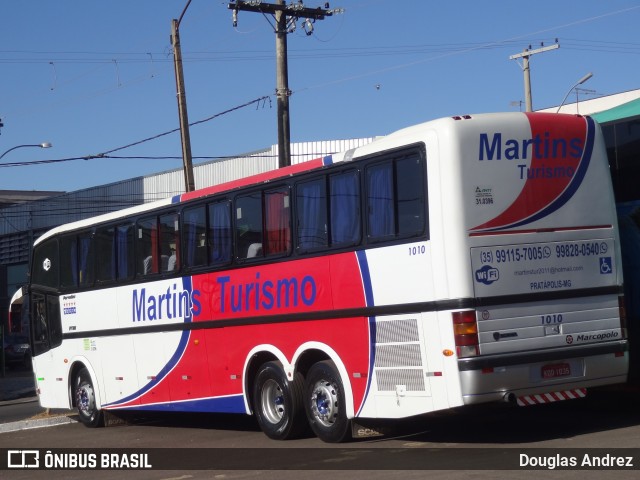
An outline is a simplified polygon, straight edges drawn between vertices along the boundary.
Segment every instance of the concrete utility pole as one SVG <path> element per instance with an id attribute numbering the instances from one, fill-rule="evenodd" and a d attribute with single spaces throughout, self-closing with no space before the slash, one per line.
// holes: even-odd
<path id="1" fill-rule="evenodd" d="M 279 169 L 291 164 L 290 147 L 290 130 L 289 97 L 291 94 L 288 84 L 287 29 L 287 15 L 281 10 L 275 12 L 276 30 L 276 88 L 278 137 Z M 277 0 L 277 6 L 284 6 L 284 0 Z"/>
<path id="2" fill-rule="evenodd" d="M 527 113 L 533 111 L 532 106 L 532 101 L 530 77 L 529 57 L 532 55 L 556 49 L 561 46 L 557 43 L 553 45 L 539 48 L 534 50 L 526 49 L 521 53 L 509 56 L 510 60 L 521 58 L 523 59 L 523 63 L 522 67 L 524 75 L 524 86 L 526 109 Z"/>
<path id="3" fill-rule="evenodd" d="M 258 0 L 251 1 L 240 1 L 229 3 L 227 7 L 233 11 L 233 17 L 234 27 L 237 26 L 237 19 L 238 11 L 247 11 L 273 15 L 275 19 L 276 47 L 276 86 L 277 108 L 278 142 L 279 168 L 291 165 L 290 144 L 290 129 L 289 98 L 291 94 L 288 84 L 287 35 L 295 29 L 296 22 L 301 18 L 306 18 L 304 26 L 307 36 L 312 34 L 314 20 L 321 20 L 336 13 L 342 13 L 341 9 L 330 10 L 327 2 L 324 8 L 305 8 L 302 2 L 285 5 L 283 0 L 277 0 L 276 4 L 264 3 Z"/>
<path id="4" fill-rule="evenodd" d="M 172 19 L 172 27 L 171 40 L 173 48 L 174 64 L 176 83 L 182 150 L 184 175 L 185 181 L 185 191 L 188 192 L 195 190 L 189 129 L 185 89 L 182 64 L 183 66 L 181 51 L 179 32 L 179 25 L 191 1 L 189 0 L 183 10 L 178 20 Z"/>

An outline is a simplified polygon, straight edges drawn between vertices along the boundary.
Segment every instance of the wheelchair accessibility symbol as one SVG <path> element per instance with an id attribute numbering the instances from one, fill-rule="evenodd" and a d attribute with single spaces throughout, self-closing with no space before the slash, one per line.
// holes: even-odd
<path id="1" fill-rule="evenodd" d="M 603 274 L 611 274 L 612 272 L 612 258 L 610 257 L 600 257 L 600 273 Z"/>

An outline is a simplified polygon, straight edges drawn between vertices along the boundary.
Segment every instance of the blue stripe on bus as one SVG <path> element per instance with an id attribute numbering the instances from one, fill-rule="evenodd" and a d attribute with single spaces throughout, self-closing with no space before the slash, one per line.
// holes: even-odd
<path id="1" fill-rule="evenodd" d="M 370 354 L 366 388 L 363 397 L 359 411 L 355 413 L 357 417 L 364 406 L 370 391 L 375 360 L 375 355 L 376 321 L 376 317 L 368 317 L 369 327 L 369 340 L 370 346 L 369 350 Z M 371 308 L 375 304 L 369 267 L 366 255 L 366 251 L 357 251 L 356 253 L 360 269 L 365 295 L 366 306 Z"/>
<path id="2" fill-rule="evenodd" d="M 365 296 L 366 306 L 371 307 L 375 305 L 371 280 L 370 272 L 366 255 L 366 251 L 362 250 L 356 252 L 357 258 L 359 264 L 363 285 Z"/>
<path id="3" fill-rule="evenodd" d="M 176 195 L 172 197 L 171 202 L 173 204 L 180 203 L 182 194 L 181 196 L 181 193 L 180 195 Z"/>
<path id="4" fill-rule="evenodd" d="M 198 399 L 154 404 L 148 405 L 135 405 L 119 408 L 119 410 L 138 410 L 168 412 L 201 412 L 224 413 L 247 413 L 245 406 L 244 399 L 242 394 L 230 396 Z"/>
<path id="5" fill-rule="evenodd" d="M 333 160 L 331 155 L 330 155 L 323 157 L 322 161 L 324 166 L 330 165 L 333 164 Z"/>

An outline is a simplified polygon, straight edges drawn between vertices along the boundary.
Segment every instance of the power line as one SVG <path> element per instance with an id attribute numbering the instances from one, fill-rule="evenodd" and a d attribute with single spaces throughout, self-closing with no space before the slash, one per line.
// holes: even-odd
<path id="1" fill-rule="evenodd" d="M 40 160 L 25 162 L 9 162 L 0 164 L 0 168 L 23 166 L 27 166 L 57 163 L 81 160 L 89 160 L 103 158 L 119 158 L 117 157 L 109 157 L 109 154 L 148 142 L 176 132 L 180 131 L 180 127 L 119 147 L 97 154 L 57 159 Z M 218 113 L 206 118 L 190 123 L 190 127 L 204 123 L 254 104 L 258 104 L 261 102 L 271 101 L 269 96 L 263 96 Z M 176 158 L 174 157 L 155 157 L 154 159 Z M 144 157 L 122 157 L 125 158 L 146 158 Z M 194 157 L 197 158 L 213 158 L 211 157 Z"/>

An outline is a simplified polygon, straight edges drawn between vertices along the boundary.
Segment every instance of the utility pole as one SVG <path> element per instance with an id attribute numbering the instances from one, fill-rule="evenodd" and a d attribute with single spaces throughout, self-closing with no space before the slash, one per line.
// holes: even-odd
<path id="1" fill-rule="evenodd" d="M 305 8 L 302 2 L 285 5 L 284 0 L 277 0 L 275 4 L 265 3 L 260 0 L 240 1 L 228 3 L 228 8 L 233 10 L 233 25 L 237 27 L 237 16 L 239 11 L 247 11 L 273 15 L 275 22 L 274 28 L 276 35 L 276 87 L 277 109 L 278 141 L 279 168 L 291 165 L 290 144 L 290 129 L 289 98 L 292 92 L 288 88 L 287 34 L 295 31 L 296 23 L 300 18 L 305 18 L 304 29 L 308 36 L 313 33 L 313 23 L 317 20 L 322 20 L 327 16 L 331 16 L 335 13 L 342 13 L 342 9 L 330 10 L 327 2 L 324 8 Z"/>
<path id="2" fill-rule="evenodd" d="M 291 164 L 290 147 L 290 130 L 289 97 L 291 94 L 288 84 L 287 27 L 287 15 L 281 10 L 275 12 L 276 32 L 276 91 L 278 138 L 279 169 Z M 284 6 L 284 0 L 277 0 L 277 6 Z"/>
<path id="3" fill-rule="evenodd" d="M 553 45 L 532 50 L 530 46 L 521 53 L 512 55 L 508 58 L 512 60 L 522 58 L 523 62 L 522 68 L 524 75 L 524 86 L 526 109 L 527 113 L 533 111 L 532 106 L 532 101 L 530 77 L 530 72 L 529 57 L 532 55 L 556 49 L 561 46 L 557 42 Z"/>
<path id="4" fill-rule="evenodd" d="M 182 12 L 178 20 L 172 19 L 172 25 L 171 40 L 173 48 L 174 64 L 176 83 L 178 108 L 180 127 L 182 150 L 184 175 L 185 181 L 185 191 L 188 192 L 195 190 L 195 186 L 193 170 L 188 118 L 184 80 L 183 73 L 183 65 L 181 51 L 179 32 L 179 25 L 191 1 L 189 0 Z"/>

